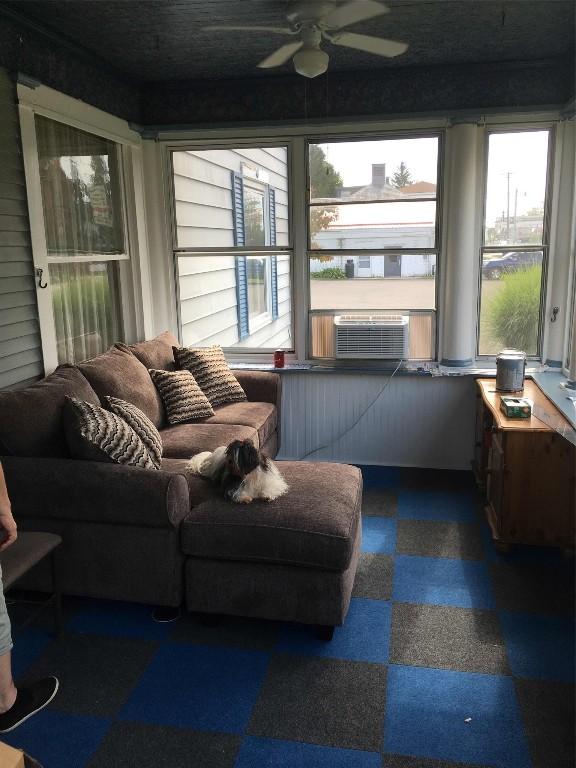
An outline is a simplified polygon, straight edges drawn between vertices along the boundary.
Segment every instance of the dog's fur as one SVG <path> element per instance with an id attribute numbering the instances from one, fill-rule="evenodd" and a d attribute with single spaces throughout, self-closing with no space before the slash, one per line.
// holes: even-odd
<path id="1" fill-rule="evenodd" d="M 218 447 L 212 452 L 202 452 L 192 457 L 188 464 L 189 469 L 196 474 L 209 478 L 216 487 L 220 488 L 226 498 L 237 503 L 250 503 L 253 499 L 274 500 L 283 494 L 288 490 L 288 486 L 274 463 L 258 451 L 250 440 L 235 440 L 227 446 Z"/>

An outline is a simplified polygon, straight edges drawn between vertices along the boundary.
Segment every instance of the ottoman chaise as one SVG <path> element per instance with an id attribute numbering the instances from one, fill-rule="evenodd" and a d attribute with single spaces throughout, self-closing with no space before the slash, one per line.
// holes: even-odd
<path id="1" fill-rule="evenodd" d="M 287 494 L 270 503 L 256 501 L 248 505 L 233 504 L 221 498 L 211 498 L 194 507 L 181 525 L 181 546 L 186 557 L 185 572 L 185 590 L 187 610 L 215 614 L 228 614 L 307 623 L 320 626 L 323 638 L 330 639 L 334 628 L 344 622 L 348 608 L 359 555 L 361 539 L 361 523 L 362 475 L 355 466 L 329 463 L 277 462 L 290 488 Z"/>

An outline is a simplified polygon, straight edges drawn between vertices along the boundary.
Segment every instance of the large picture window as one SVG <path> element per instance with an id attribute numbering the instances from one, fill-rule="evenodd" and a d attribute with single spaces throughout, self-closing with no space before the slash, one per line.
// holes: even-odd
<path id="1" fill-rule="evenodd" d="M 436 295 L 436 265 L 439 246 L 437 212 L 440 146 L 439 135 L 310 143 L 308 153 L 309 183 L 308 220 L 309 228 L 308 249 L 310 272 L 310 353 L 312 357 L 339 358 L 397 359 L 401 358 L 432 359 L 434 355 Z"/>
<path id="2" fill-rule="evenodd" d="M 544 286 L 545 267 L 548 254 L 548 223 L 546 214 L 548 202 L 548 174 L 550 130 L 528 130 L 520 132 L 491 132 L 488 136 L 488 160 L 480 276 L 480 305 L 478 339 L 478 355 L 495 355 L 504 348 L 517 348 L 532 356 L 540 356 L 540 333 Z"/>
<path id="3" fill-rule="evenodd" d="M 288 179 L 288 147 L 251 147 L 232 146 L 226 149 L 208 149 L 172 151 L 175 227 L 174 251 L 177 269 L 180 327 L 183 344 L 201 346 L 219 344 L 226 348 L 257 350 L 292 349 L 291 246 L 289 235 Z"/>

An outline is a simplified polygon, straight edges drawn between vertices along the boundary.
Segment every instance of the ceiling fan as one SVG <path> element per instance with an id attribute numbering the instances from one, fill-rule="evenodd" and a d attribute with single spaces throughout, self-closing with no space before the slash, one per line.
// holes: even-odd
<path id="1" fill-rule="evenodd" d="M 356 0 L 343 4 L 318 0 L 311 2 L 305 0 L 289 4 L 287 16 L 288 26 L 283 27 L 240 25 L 203 27 L 203 31 L 264 32 L 293 36 L 298 36 L 298 40 L 284 45 L 256 65 L 264 69 L 280 66 L 292 58 L 296 72 L 308 78 L 313 78 L 325 72 L 328 68 L 329 56 L 320 46 L 323 38 L 333 44 L 355 49 L 390 58 L 403 54 L 408 48 L 407 43 L 339 30 L 344 27 L 382 15 L 389 12 L 387 6 L 375 0 Z"/>

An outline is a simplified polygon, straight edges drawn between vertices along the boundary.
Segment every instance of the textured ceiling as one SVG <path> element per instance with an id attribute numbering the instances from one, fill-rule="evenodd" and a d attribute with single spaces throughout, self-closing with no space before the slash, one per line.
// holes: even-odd
<path id="1" fill-rule="evenodd" d="M 255 64 L 290 39 L 270 32 L 225 33 L 200 31 L 207 24 L 284 25 L 288 3 L 284 0 L 20 0 L 8 0 L 0 5 L 91 52 L 137 82 L 195 79 L 220 79 L 274 76 L 292 71 L 291 62 L 272 70 L 258 70 Z M 531 61 L 574 57 L 574 1 L 568 0 L 387 0 L 390 14 L 351 26 L 349 31 L 401 40 L 409 44 L 408 53 L 391 60 L 325 43 L 331 71 L 362 70 L 443 64 Z"/>

